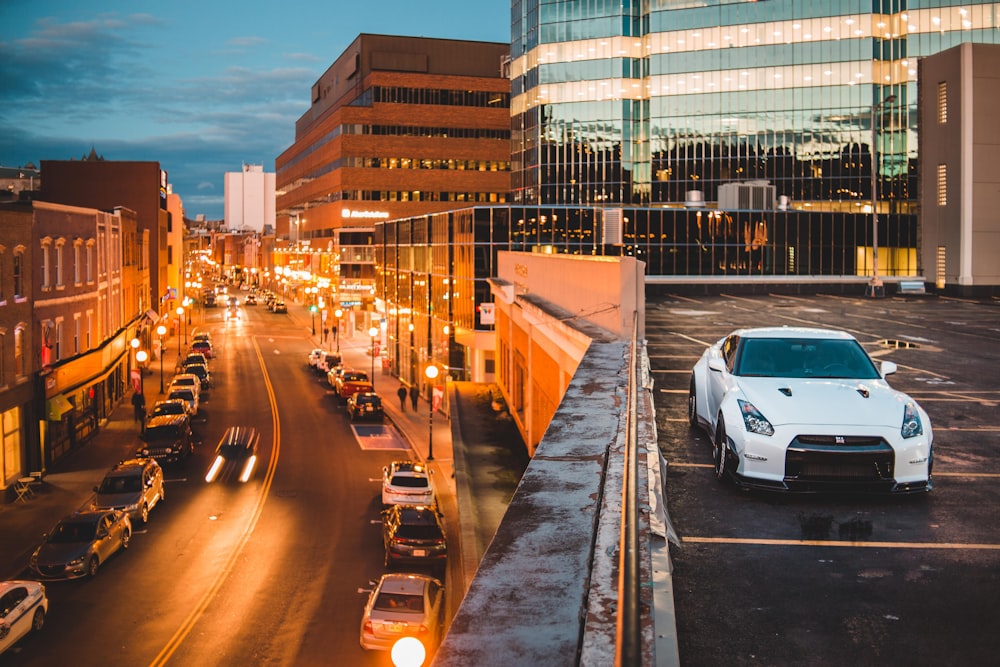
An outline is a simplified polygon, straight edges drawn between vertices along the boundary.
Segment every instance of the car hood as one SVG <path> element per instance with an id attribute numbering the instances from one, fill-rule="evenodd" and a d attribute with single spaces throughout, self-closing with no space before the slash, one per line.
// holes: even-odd
<path id="1" fill-rule="evenodd" d="M 44 543 L 38 550 L 36 556 L 36 562 L 40 565 L 58 565 L 67 563 L 75 559 L 86 555 L 90 548 L 90 543 Z"/>
<path id="2" fill-rule="evenodd" d="M 774 426 L 790 424 L 866 425 L 898 428 L 902 422 L 904 405 L 910 400 L 908 396 L 892 388 L 883 380 L 755 378 L 741 378 L 739 384 L 741 392 Z"/>

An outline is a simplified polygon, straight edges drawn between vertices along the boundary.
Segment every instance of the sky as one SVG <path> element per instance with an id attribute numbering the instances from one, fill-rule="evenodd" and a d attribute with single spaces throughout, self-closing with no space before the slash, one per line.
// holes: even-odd
<path id="1" fill-rule="evenodd" d="M 161 3 L 143 3 L 132 0 L 0 0 L 0 166 L 18 167 L 47 160 L 81 159 L 93 149 L 107 160 L 159 162 L 183 203 L 187 218 L 223 219 L 224 173 L 240 171 L 243 164 L 263 165 L 266 172 L 274 172 L 274 160 L 294 142 L 294 122 L 309 108 L 310 87 L 359 34 L 366 33 L 501 42 L 510 42 L 510 0 L 432 0 L 426 3 L 400 0 L 299 0 L 287 3 L 255 0 L 171 0 Z"/>

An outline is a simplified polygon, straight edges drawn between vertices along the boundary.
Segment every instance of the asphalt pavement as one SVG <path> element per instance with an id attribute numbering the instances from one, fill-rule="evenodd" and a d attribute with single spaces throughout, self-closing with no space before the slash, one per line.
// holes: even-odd
<path id="1" fill-rule="evenodd" d="M 459 561 L 451 560 L 452 584 L 466 590 L 528 462 L 527 452 L 509 415 L 492 408 L 493 386 L 484 383 L 454 382 L 448 384 L 447 414 L 436 412 L 432 421 L 427 400 L 421 398 L 415 411 L 408 400 L 402 409 L 395 394 L 400 385 L 399 379 L 376 368 L 375 389 L 382 397 L 388 418 L 410 445 L 414 456 L 429 463 L 452 544 L 459 543 Z M 30 576 L 26 568 L 31 551 L 59 519 L 89 504 L 95 486 L 111 466 L 134 453 L 140 426 L 134 422 L 129 392 L 90 439 L 48 468 L 41 483 L 33 486 L 33 495 L 24 502 L 0 503 L 0 575 L 3 579 Z M 346 364 L 363 370 L 371 367 L 368 339 L 360 335 L 341 339 L 340 351 Z M 311 316 L 305 306 L 288 300 L 289 316 L 318 347 L 334 347 L 321 345 L 319 337 L 312 334 Z M 153 387 L 158 381 L 159 360 L 153 360 L 145 380 L 149 409 L 159 396 Z M 177 362 L 176 340 L 165 340 L 163 366 L 171 374 Z M 433 435 L 433 460 L 429 445 L 429 436 Z"/>

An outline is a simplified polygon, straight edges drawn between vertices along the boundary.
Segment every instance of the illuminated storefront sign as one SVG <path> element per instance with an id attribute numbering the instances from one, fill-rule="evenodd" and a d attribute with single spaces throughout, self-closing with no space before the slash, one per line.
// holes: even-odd
<path id="1" fill-rule="evenodd" d="M 365 210 L 354 210 L 346 208 L 342 209 L 342 218 L 363 219 L 375 219 L 384 220 L 389 218 L 389 213 L 385 211 Z"/>

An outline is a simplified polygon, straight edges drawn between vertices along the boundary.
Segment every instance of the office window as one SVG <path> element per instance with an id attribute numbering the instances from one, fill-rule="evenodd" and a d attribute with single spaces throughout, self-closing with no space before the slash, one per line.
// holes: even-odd
<path id="1" fill-rule="evenodd" d="M 947 121 L 947 82 L 939 82 L 937 89 L 937 120 L 938 124 L 945 124 Z"/>
<path id="2" fill-rule="evenodd" d="M 947 205 L 947 168 L 946 164 L 939 164 L 937 167 L 937 202 L 938 206 L 943 206 Z"/>

